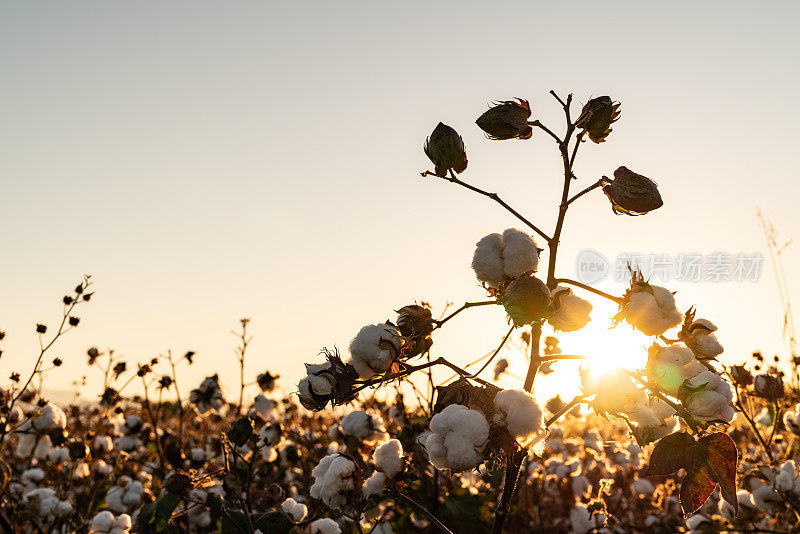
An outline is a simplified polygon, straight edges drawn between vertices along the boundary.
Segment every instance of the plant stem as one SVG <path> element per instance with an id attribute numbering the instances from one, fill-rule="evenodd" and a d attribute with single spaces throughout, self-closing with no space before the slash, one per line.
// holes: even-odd
<path id="1" fill-rule="evenodd" d="M 588 395 L 578 395 L 571 401 L 563 407 L 550 418 L 545 422 L 545 427 L 548 427 L 555 423 L 558 419 L 570 411 L 576 406 L 582 402 Z"/>
<path id="2" fill-rule="evenodd" d="M 469 308 L 494 304 L 499 306 L 499 302 L 496 300 L 492 300 L 488 301 L 467 302 L 459 308 L 447 316 L 443 319 L 439 320 L 432 320 L 435 325 L 434 329 L 439 328 L 443 325 L 448 321 L 463 311 Z"/>
<path id="3" fill-rule="evenodd" d="M 397 491 L 388 493 L 391 497 L 397 498 L 409 504 L 423 514 L 441 531 L 446 534 L 453 534 L 451 530 L 440 521 L 435 515 L 426 508 L 409 497 Z"/>
<path id="4" fill-rule="evenodd" d="M 529 365 L 523 387 L 525 391 L 530 393 L 533 389 L 533 385 L 540 363 L 541 365 L 540 350 L 540 341 L 542 333 L 542 324 L 539 321 L 532 326 L 531 355 Z"/>
<path id="5" fill-rule="evenodd" d="M 557 285 L 561 283 L 566 284 L 573 285 L 580 288 L 590 292 L 608 299 L 619 304 L 623 303 L 623 298 L 614 296 L 593 287 L 577 281 L 569 279 L 561 278 L 556 278 L 552 281 Z"/>
<path id="6" fill-rule="evenodd" d="M 570 198 L 567 202 L 567 206 L 582 196 L 590 192 L 595 189 L 600 187 L 607 183 L 607 179 L 604 175 L 604 177 L 600 179 L 596 182 Z M 579 146 L 577 143 L 575 147 Z M 573 154 L 574 157 L 574 151 Z"/>
<path id="7" fill-rule="evenodd" d="M 510 503 L 514 492 L 522 461 L 526 455 L 526 450 L 519 450 L 508 457 L 504 483 L 503 492 L 497 507 L 494 520 L 492 527 L 492 534 L 502 534 L 504 524 L 509 514 Z"/>

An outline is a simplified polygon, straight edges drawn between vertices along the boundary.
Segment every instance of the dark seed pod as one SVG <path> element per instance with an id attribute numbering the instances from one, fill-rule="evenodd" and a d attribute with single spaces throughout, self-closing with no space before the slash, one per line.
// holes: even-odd
<path id="1" fill-rule="evenodd" d="M 532 127 L 528 124 L 528 120 L 531 115 L 531 109 L 528 101 L 517 98 L 517 101 L 498 101 L 477 119 L 476 123 L 486 134 L 488 138 L 493 140 L 526 139 L 532 137 Z"/>
<path id="2" fill-rule="evenodd" d="M 606 137 L 612 132 L 611 124 L 619 118 L 620 114 L 619 110 L 620 104 L 613 102 L 609 96 L 602 96 L 590 100 L 582 109 L 581 113 L 575 124 L 578 128 L 585 130 L 591 140 L 596 143 L 604 142 Z"/>
<path id="3" fill-rule="evenodd" d="M 506 311 L 513 321 L 515 325 L 520 326 L 538 321 L 549 316 L 551 312 L 550 297 L 550 291 L 542 281 L 532 276 L 523 276 L 512 281 L 507 287 L 502 297 L 502 301 Z"/>
<path id="4" fill-rule="evenodd" d="M 603 191 L 609 199 L 612 205 L 612 209 L 615 214 L 624 214 L 633 216 L 645 214 L 662 206 L 663 202 L 656 183 L 652 180 L 644 176 L 631 171 L 622 165 L 614 173 L 614 179 L 602 187 Z"/>
<path id="5" fill-rule="evenodd" d="M 457 173 L 462 173 L 467 167 L 467 157 L 463 140 L 459 134 L 451 127 L 440 122 L 427 139 L 424 145 L 424 152 L 433 163 L 435 167 L 434 175 L 444 178 L 451 169 Z"/>

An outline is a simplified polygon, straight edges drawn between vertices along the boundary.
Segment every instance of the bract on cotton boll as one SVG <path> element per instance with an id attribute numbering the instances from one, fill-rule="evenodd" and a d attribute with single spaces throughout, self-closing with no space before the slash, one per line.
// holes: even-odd
<path id="1" fill-rule="evenodd" d="M 430 460 L 436 468 L 462 471 L 475 467 L 481 462 L 483 453 L 489 434 L 489 425 L 482 413 L 462 405 L 453 404 L 448 406 L 431 419 L 430 427 L 432 432 L 424 444 Z"/>
<path id="2" fill-rule="evenodd" d="M 399 331 L 395 326 L 388 323 L 364 326 L 353 339 L 350 344 L 349 349 L 352 358 L 351 362 L 362 379 L 371 378 L 378 374 L 386 372 L 394 361 L 399 357 L 402 344 L 402 339 Z"/>
<path id="3" fill-rule="evenodd" d="M 579 297 L 574 294 L 571 289 L 563 286 L 559 286 L 551 291 L 553 314 L 548 318 L 548 322 L 557 330 L 568 332 L 576 331 L 586 326 L 590 320 L 590 313 L 593 307 L 590 302 Z"/>
<path id="4" fill-rule="evenodd" d="M 503 282 L 535 271 L 538 267 L 539 255 L 539 250 L 533 238 L 520 230 L 514 229 L 507 229 L 501 234 L 493 233 L 482 238 L 476 245 L 476 249 L 473 256 L 472 266 L 478 280 L 493 288 L 499 288 Z"/>
<path id="5" fill-rule="evenodd" d="M 525 391 L 519 390 L 502 390 L 495 395 L 494 405 L 497 410 L 493 422 L 504 426 L 512 437 L 524 444 L 527 444 L 544 434 L 543 412 L 534 397 Z"/>

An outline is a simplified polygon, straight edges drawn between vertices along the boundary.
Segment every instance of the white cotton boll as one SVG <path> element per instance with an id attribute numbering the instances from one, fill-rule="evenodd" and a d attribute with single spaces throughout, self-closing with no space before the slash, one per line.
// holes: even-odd
<path id="1" fill-rule="evenodd" d="M 747 516 L 753 513 L 756 508 L 755 502 L 751 493 L 745 490 L 737 490 L 737 499 L 739 507 L 740 516 Z M 724 500 L 720 500 L 719 505 L 719 509 L 720 515 L 728 521 L 734 521 L 735 517 L 734 516 L 735 511 L 733 507 Z"/>
<path id="2" fill-rule="evenodd" d="M 278 454 L 275 448 L 271 447 L 264 447 L 260 449 L 260 453 L 263 460 L 269 463 L 275 462 L 278 458 Z"/>
<path id="3" fill-rule="evenodd" d="M 200 462 L 205 460 L 205 450 L 200 447 L 193 447 L 190 451 L 190 458 L 195 462 Z"/>
<path id="4" fill-rule="evenodd" d="M 571 478 L 571 488 L 574 495 L 580 498 L 588 498 L 591 494 L 592 485 L 588 478 L 584 475 L 579 475 Z"/>
<path id="5" fill-rule="evenodd" d="M 114 521 L 114 516 L 111 512 L 106 510 L 98 513 L 92 520 L 90 526 L 90 532 L 108 532 L 111 528 Z"/>
<path id="6" fill-rule="evenodd" d="M 93 442 L 92 448 L 96 451 L 103 453 L 113 451 L 113 443 L 112 438 L 108 436 L 98 435 Z"/>
<path id="7" fill-rule="evenodd" d="M 47 455 L 47 460 L 54 463 L 58 463 L 68 461 L 70 458 L 68 449 L 65 447 L 57 447 L 50 449 Z"/>
<path id="8" fill-rule="evenodd" d="M 572 534 L 586 534 L 594 529 L 596 525 L 592 518 L 592 516 L 585 504 L 577 503 L 574 508 L 570 512 L 570 522 L 572 529 Z"/>
<path id="9" fill-rule="evenodd" d="M 396 477 L 403 469 L 404 464 L 403 457 L 403 450 L 402 445 L 398 439 L 392 439 L 376 447 L 373 456 L 373 460 L 377 468 L 384 473 L 390 478 Z"/>
<path id="10" fill-rule="evenodd" d="M 686 525 L 688 530 L 693 533 L 701 531 L 705 524 L 709 524 L 712 520 L 710 518 L 702 514 L 696 514 L 689 517 L 686 521 Z"/>
<path id="11" fill-rule="evenodd" d="M 30 422 L 31 426 L 37 431 L 41 433 L 46 433 L 58 428 L 65 428 L 67 422 L 65 413 L 58 407 L 51 403 L 49 403 L 42 408 L 41 408 L 36 416 Z"/>
<path id="12" fill-rule="evenodd" d="M 652 293 L 644 288 L 635 287 L 627 302 L 624 316 L 630 324 L 648 336 L 656 336 L 662 334 L 671 328 L 681 323 L 682 317 L 675 304 L 674 297 L 670 291 L 660 286 L 648 286 L 652 289 Z"/>
<path id="13" fill-rule="evenodd" d="M 655 345 L 651 348 L 647 366 L 648 377 L 659 385 L 666 393 L 675 396 L 689 372 L 696 374 L 703 371 L 705 367 L 696 367 L 699 363 L 695 358 L 693 353 L 689 348 L 679 344 L 675 344 L 668 347 L 662 347 Z"/>
<path id="14" fill-rule="evenodd" d="M 516 278 L 524 274 L 537 270 L 539 258 L 538 248 L 535 242 L 531 236 L 520 230 L 511 228 L 504 231 L 502 237 L 504 245 L 503 252 L 503 271 L 506 278 Z"/>
<path id="15" fill-rule="evenodd" d="M 338 524 L 333 520 L 329 518 L 322 518 L 315 521 L 310 524 L 310 530 L 311 534 L 341 534 L 341 530 Z"/>
<path id="16" fill-rule="evenodd" d="M 563 286 L 557 286 L 551 293 L 554 310 L 553 314 L 548 318 L 548 322 L 557 330 L 568 332 L 576 331 L 585 327 L 590 320 L 590 313 L 594 307 L 590 302 L 579 297 L 574 294 L 571 289 Z"/>
<path id="17" fill-rule="evenodd" d="M 259 395 L 255 397 L 252 407 L 252 410 L 263 418 L 265 419 L 269 419 L 276 406 L 275 402 L 267 398 L 263 395 Z"/>
<path id="18" fill-rule="evenodd" d="M 90 476 L 91 472 L 88 465 L 84 462 L 79 462 L 75 467 L 73 471 L 73 479 L 80 480 L 86 478 Z"/>
<path id="19" fill-rule="evenodd" d="M 390 523 L 385 522 L 376 525 L 372 530 L 372 534 L 393 534 L 394 532 L 392 528 Z"/>
<path id="20" fill-rule="evenodd" d="M 303 504 L 296 501 L 292 498 L 287 498 L 282 504 L 282 508 L 284 512 L 291 516 L 296 523 L 302 521 L 306 517 L 307 513 L 307 507 Z"/>
<path id="21" fill-rule="evenodd" d="M 457 404 L 453 404 L 447 407 L 431 419 L 430 428 L 433 433 L 428 437 L 425 448 L 433 465 L 441 469 L 450 469 L 454 471 L 461 471 L 475 467 L 481 462 L 483 453 L 489 434 L 489 425 L 482 413 Z"/>
<path id="22" fill-rule="evenodd" d="M 369 478 L 364 481 L 362 489 L 365 498 L 382 493 L 384 491 L 388 478 L 386 474 L 380 471 L 375 471 Z"/>
<path id="23" fill-rule="evenodd" d="M 360 440 L 370 440 L 374 439 L 380 434 L 385 432 L 381 422 L 378 418 L 362 410 L 354 411 L 348 414 L 341 420 L 340 425 L 341 432 L 345 435 L 352 436 Z"/>
<path id="24" fill-rule="evenodd" d="M 94 473 L 95 473 L 101 477 L 105 477 L 109 475 L 113 472 L 113 468 L 104 461 L 102 459 L 98 459 L 94 464 L 93 469 Z"/>
<path id="25" fill-rule="evenodd" d="M 487 284 L 488 286 L 496 288 L 503 282 L 504 275 L 503 246 L 504 248 L 503 238 L 500 234 L 494 233 L 484 237 L 476 244 L 476 248 L 473 256 L 472 267 L 475 272 L 477 279 Z"/>
<path id="26" fill-rule="evenodd" d="M 323 458 L 317 466 L 313 469 L 312 474 L 315 480 L 310 489 L 310 495 L 314 498 L 319 499 L 329 507 L 336 509 L 340 508 L 346 501 L 346 493 L 354 489 L 354 482 L 353 477 L 356 467 L 352 461 L 342 455 L 330 455 Z"/>
<path id="27" fill-rule="evenodd" d="M 24 471 L 21 475 L 21 477 L 24 481 L 38 484 L 43 480 L 45 476 L 44 471 L 40 468 L 32 468 Z"/>
<path id="28" fill-rule="evenodd" d="M 645 496 L 649 497 L 654 493 L 655 489 L 654 485 L 649 480 L 642 478 L 636 478 L 632 483 L 632 488 L 634 493 L 641 496 Z"/>
<path id="29" fill-rule="evenodd" d="M 31 456 L 36 445 L 37 441 L 37 436 L 34 434 L 20 434 L 15 453 L 18 457 L 22 458 L 26 458 Z"/>
<path id="30" fill-rule="evenodd" d="M 494 399 L 494 405 L 498 412 L 494 416 L 493 422 L 504 426 L 513 437 L 522 443 L 527 444 L 544 434 L 543 412 L 534 397 L 525 391 L 508 389 L 497 393 Z"/>
<path id="31" fill-rule="evenodd" d="M 764 484 L 752 490 L 752 495 L 755 503 L 758 508 L 763 511 L 772 514 L 780 513 L 783 509 L 784 498 L 774 490 L 770 484 Z"/>
<path id="32" fill-rule="evenodd" d="M 49 436 L 44 436 L 39 436 L 36 446 L 33 452 L 33 457 L 37 459 L 42 460 L 46 458 L 48 453 L 52 448 L 52 444 Z"/>
<path id="33" fill-rule="evenodd" d="M 389 370 L 392 363 L 399 355 L 402 343 L 400 333 L 395 326 L 387 323 L 383 324 L 369 325 L 363 327 L 353 339 L 350 344 L 349 349 L 352 358 L 351 362 L 362 379 L 367 379 Z"/>
<path id="34" fill-rule="evenodd" d="M 800 436 L 800 404 L 793 407 L 795 408 L 788 411 L 784 414 L 783 420 L 786 427 L 790 432 L 796 435 Z"/>

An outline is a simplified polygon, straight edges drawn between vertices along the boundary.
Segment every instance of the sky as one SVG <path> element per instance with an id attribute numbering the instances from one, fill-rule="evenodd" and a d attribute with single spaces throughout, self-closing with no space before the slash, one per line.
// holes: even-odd
<path id="1" fill-rule="evenodd" d="M 0 227 L 3 255 L 0 290 L 1 376 L 30 369 L 39 351 L 35 323 L 54 325 L 61 311 L 60 298 L 86 273 L 92 274 L 97 295 L 80 311 L 81 324 L 53 348 L 66 363 L 47 378 L 47 387 L 60 390 L 87 373 L 86 398 L 100 388 L 99 372 L 85 366 L 87 347 L 112 348 L 133 364 L 167 352 L 197 351 L 196 364 L 181 373 L 182 390 L 196 385 L 206 374 L 218 373 L 231 397 L 238 388 L 234 330 L 240 317 L 252 318 L 248 376 L 267 369 L 282 375 L 281 386 L 289 392 L 322 347 L 345 348 L 361 326 L 394 318 L 393 310 L 419 299 L 432 303 L 436 314 L 447 304 L 486 298 L 469 267 L 475 242 L 486 234 L 521 225 L 506 211 L 469 191 L 418 174 L 430 166 L 421 145 L 440 120 L 462 134 L 470 162 L 462 179 L 497 193 L 547 232 L 553 229 L 561 186 L 561 163 L 552 141 L 539 131 L 528 141 L 490 142 L 473 122 L 491 101 L 520 97 L 530 100 L 534 116 L 561 133 L 564 118 L 548 90 L 573 94 L 578 107 L 593 96 L 608 95 L 621 102 L 622 114 L 606 144 L 582 146 L 575 169 L 581 189 L 622 165 L 657 180 L 665 206 L 641 218 L 615 216 L 599 190 L 579 200 L 568 214 L 558 260 L 559 275 L 574 277 L 580 252 L 591 249 L 612 260 L 620 254 L 768 254 L 755 211 L 760 206 L 787 240 L 798 234 L 799 46 L 794 27 L 800 13 L 797 2 L 605 2 L 507 2 L 491 5 L 474 2 L 110 2 L 65 3 L 0 3 Z M 776 281 L 767 261 L 757 282 L 666 282 L 683 310 L 692 305 L 718 326 L 726 364 L 742 360 L 755 350 L 786 355 Z M 471 309 L 437 334 L 434 352 L 463 365 L 492 349 L 508 328 L 501 308 Z M 608 331 L 613 307 L 592 298 L 596 305 L 589 333 L 560 336 L 565 351 L 583 350 L 596 360 L 643 361 L 649 340 L 624 325 Z M 537 391 L 576 386 L 575 367 L 565 363 L 557 373 L 537 381 Z M 794 300 L 800 302 L 799 253 L 795 243 L 782 254 Z M 621 295 L 626 283 L 607 279 L 596 286 Z M 514 372 L 525 374 L 521 355 L 509 353 Z M 506 388 L 520 384 L 506 376 Z"/>

